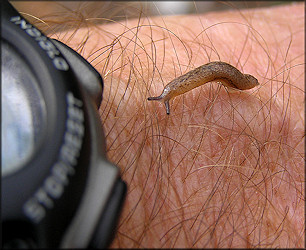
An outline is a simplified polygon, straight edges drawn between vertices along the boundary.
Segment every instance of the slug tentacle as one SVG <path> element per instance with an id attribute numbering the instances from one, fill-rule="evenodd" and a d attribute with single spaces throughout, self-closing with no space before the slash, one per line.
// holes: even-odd
<path id="1" fill-rule="evenodd" d="M 164 103 L 166 108 L 166 112 L 168 116 L 170 113 L 170 109 L 169 100 L 165 100 Z"/>
<path id="2" fill-rule="evenodd" d="M 160 96 L 154 97 L 149 97 L 146 99 L 151 100 L 161 100 L 162 99 L 161 94 Z"/>
<path id="3" fill-rule="evenodd" d="M 154 97 L 149 97 L 146 99 L 151 100 L 155 100 L 159 101 L 164 102 L 166 108 L 166 112 L 169 116 L 170 112 L 170 110 L 169 99 L 166 99 L 164 98 L 166 95 L 164 90 L 163 92 L 160 96 Z"/>
<path id="4" fill-rule="evenodd" d="M 177 96 L 185 93 L 191 90 L 208 82 L 219 79 L 224 86 L 229 87 L 236 89 L 243 90 L 250 89 L 260 84 L 257 79 L 251 75 L 241 73 L 240 71 L 233 66 L 227 63 L 223 62 L 212 62 L 201 66 L 173 80 L 168 84 L 165 87 L 161 95 L 156 97 L 149 97 L 148 100 L 157 100 L 165 103 L 166 110 L 167 114 L 170 114 L 170 109 L 169 100 Z"/>

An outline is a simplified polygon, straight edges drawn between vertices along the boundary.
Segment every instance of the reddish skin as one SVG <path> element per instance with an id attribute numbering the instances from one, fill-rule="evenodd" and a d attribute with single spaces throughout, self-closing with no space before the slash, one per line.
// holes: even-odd
<path id="1" fill-rule="evenodd" d="M 223 12 L 192 16 L 143 18 L 89 28 L 82 28 L 75 33 L 55 34 L 54 36 L 81 52 L 102 74 L 105 81 L 104 98 L 100 110 L 108 146 L 108 158 L 121 168 L 123 177 L 129 188 L 127 198 L 112 247 L 146 247 L 150 248 L 171 247 L 189 248 L 194 247 L 274 247 L 304 247 L 304 201 L 304 163 L 305 159 L 304 146 L 304 3 L 273 8 Z M 236 67 L 256 77 L 261 84 L 258 88 L 229 95 L 224 89 L 208 84 L 176 98 L 172 104 L 173 115 L 165 117 L 163 108 L 147 102 L 146 97 L 162 91 L 165 83 L 206 62 L 219 60 L 229 62 Z M 176 33 L 180 40 L 164 28 Z M 114 42 L 113 50 L 106 49 Z M 143 25 L 137 30 L 137 24 Z"/>

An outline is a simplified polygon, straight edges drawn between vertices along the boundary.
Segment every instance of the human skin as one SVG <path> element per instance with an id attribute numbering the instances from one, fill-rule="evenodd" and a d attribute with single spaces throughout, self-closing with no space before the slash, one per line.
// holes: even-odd
<path id="1" fill-rule="evenodd" d="M 103 101 L 99 111 L 106 136 L 108 158 L 120 168 L 122 176 L 129 188 L 116 235 L 111 247 L 118 248 L 146 248 L 175 247 L 183 248 L 254 247 L 304 247 L 305 242 L 304 193 L 305 182 L 304 167 L 305 156 L 304 151 L 304 76 L 304 3 L 271 8 L 227 11 L 200 15 L 143 17 L 106 24 L 97 24 L 71 32 L 51 34 L 79 52 L 100 72 L 104 79 Z M 243 72 L 255 76 L 261 85 L 250 90 L 233 92 L 213 82 L 197 88 L 171 100 L 171 115 L 166 115 L 163 104 L 147 101 L 148 96 L 158 96 L 166 84 L 175 78 L 203 64 L 219 60 L 230 63 Z"/>

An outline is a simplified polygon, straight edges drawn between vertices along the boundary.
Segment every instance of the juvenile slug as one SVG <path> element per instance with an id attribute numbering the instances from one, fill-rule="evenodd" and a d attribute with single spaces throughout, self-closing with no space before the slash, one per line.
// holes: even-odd
<path id="1" fill-rule="evenodd" d="M 161 95 L 156 97 L 148 97 L 148 100 L 157 100 L 165 104 L 167 114 L 169 115 L 170 111 L 169 100 L 177 96 L 185 93 L 191 90 L 208 82 L 215 80 L 219 80 L 224 86 L 233 88 L 241 90 L 251 89 L 259 84 L 257 79 L 251 75 L 242 73 L 236 68 L 228 63 L 222 62 L 216 61 L 218 62 L 211 62 L 194 69 L 183 75 L 176 78 L 166 85 Z"/>

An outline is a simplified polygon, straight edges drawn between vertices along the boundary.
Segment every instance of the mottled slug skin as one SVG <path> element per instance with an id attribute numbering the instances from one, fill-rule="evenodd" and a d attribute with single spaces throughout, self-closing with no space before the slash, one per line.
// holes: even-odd
<path id="1" fill-rule="evenodd" d="M 238 69 L 231 65 L 227 63 L 223 62 L 211 62 L 201 66 L 173 80 L 168 84 L 165 87 L 161 95 L 157 97 L 149 97 L 148 100 L 157 100 L 165 103 L 167 114 L 170 114 L 169 100 L 177 96 L 185 93 L 191 90 L 208 82 L 215 80 L 219 80 L 225 86 L 241 90 L 251 89 L 259 84 L 257 79 L 251 75 L 241 73 Z"/>

